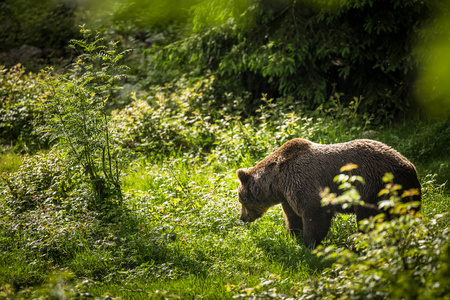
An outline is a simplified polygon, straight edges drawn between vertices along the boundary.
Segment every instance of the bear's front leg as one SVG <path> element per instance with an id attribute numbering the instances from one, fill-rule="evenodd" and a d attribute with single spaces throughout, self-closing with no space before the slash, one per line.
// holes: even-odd
<path id="1" fill-rule="evenodd" d="M 303 224 L 302 217 L 297 214 L 286 201 L 282 205 L 283 210 L 285 218 L 286 230 L 287 228 L 288 233 L 296 237 L 300 237 L 303 229 Z"/>
<path id="2" fill-rule="evenodd" d="M 309 211 L 304 213 L 303 220 L 303 236 L 305 245 L 312 248 L 320 244 L 327 234 L 331 225 L 332 218 L 332 214 L 327 213 L 321 209 L 317 209 L 314 211 Z"/>

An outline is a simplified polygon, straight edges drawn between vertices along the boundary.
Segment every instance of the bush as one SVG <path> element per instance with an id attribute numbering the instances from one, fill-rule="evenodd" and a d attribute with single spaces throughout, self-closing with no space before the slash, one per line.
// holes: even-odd
<path id="1" fill-rule="evenodd" d="M 117 142 L 134 150 L 148 154 L 161 154 L 170 155 L 180 151 L 192 153 L 207 153 L 214 145 L 219 128 L 215 121 L 216 113 L 212 108 L 209 90 L 211 83 L 211 79 L 205 79 L 191 85 L 183 79 L 176 83 L 177 92 L 172 91 L 173 87 L 167 84 L 164 88 L 155 87 L 150 93 L 138 96 L 134 94 L 132 103 L 123 109 L 113 112 L 113 126 L 118 133 Z M 147 101 L 142 100 L 141 97 L 147 99 Z"/>
<path id="2" fill-rule="evenodd" d="M 179 40 L 165 47 L 152 49 L 147 51 L 153 65 L 163 72 L 173 73 L 174 69 L 191 77 L 212 74 L 216 79 L 214 83 L 216 96 L 226 101 L 223 95 L 230 92 L 238 95 L 245 91 L 251 92 L 253 99 L 245 104 L 254 111 L 259 105 L 259 95 L 267 92 L 271 97 L 292 96 L 299 102 L 313 109 L 324 103 L 336 93 L 343 94 L 342 100 L 348 104 L 355 97 L 365 96 L 358 110 L 384 116 L 386 111 L 395 114 L 412 104 L 407 99 L 408 91 L 412 84 L 416 66 L 412 53 L 414 33 L 430 15 L 430 1 L 350 1 L 344 2 L 332 1 L 327 6 L 321 1 L 203 1 L 192 10 L 193 19 L 190 32 Z"/>
<path id="3" fill-rule="evenodd" d="M 439 299 L 450 293 L 448 277 L 450 259 L 448 246 L 449 234 L 448 229 L 442 230 L 441 218 L 447 220 L 448 216 L 439 215 L 431 219 L 426 219 L 406 215 L 388 222 L 380 222 L 376 219 L 364 224 L 372 231 L 357 236 L 354 240 L 357 252 L 346 249 L 338 249 L 332 246 L 317 250 L 318 254 L 335 261 L 331 268 L 322 273 L 319 280 L 310 280 L 303 284 L 299 292 L 300 299 L 336 297 L 340 299 Z"/>
<path id="4" fill-rule="evenodd" d="M 124 70 L 128 67 L 118 64 L 127 51 L 118 53 L 116 49 L 116 43 L 111 42 L 106 46 L 102 44 L 103 40 L 98 35 L 92 36 L 92 32 L 83 27 L 81 31 L 84 36 L 84 40 L 71 40 L 71 46 L 80 53 L 68 74 L 55 78 L 48 71 L 42 82 L 50 95 L 40 104 L 45 113 L 46 123 L 39 129 L 58 143 L 61 148 L 66 152 L 72 164 L 81 165 L 84 173 L 89 179 L 98 202 L 93 204 L 98 206 L 98 209 L 104 209 L 105 201 L 112 197 L 120 202 L 122 198 L 120 181 L 121 169 L 123 162 L 121 154 L 115 144 L 110 126 L 110 116 L 108 107 L 111 94 L 118 89 L 117 82 L 125 76 Z"/>
<path id="5" fill-rule="evenodd" d="M 379 193 L 385 195 L 390 199 L 381 202 L 379 206 L 380 210 L 389 209 L 389 213 L 398 217 L 386 222 L 383 214 L 370 219 L 362 221 L 360 225 L 364 233 L 354 235 L 352 250 L 330 246 L 325 248 L 321 247 L 315 252 L 319 255 L 334 261 L 333 266 L 321 274 L 320 280 L 311 280 L 302 286 L 300 293 L 300 299 L 337 297 L 343 299 L 435 299 L 445 296 L 450 291 L 448 278 L 440 277 L 448 271 L 450 260 L 448 248 L 449 233 L 448 229 L 443 230 L 448 222 L 448 215 L 438 215 L 429 219 L 413 213 L 408 210 L 414 203 L 403 203 L 400 197 L 412 197 L 414 191 L 405 191 L 401 196 L 396 194 L 399 187 L 392 184 L 392 175 L 387 174 L 383 179 L 386 183 L 386 188 Z M 358 192 L 353 188 L 353 182 L 362 180 L 357 178 L 341 174 L 334 179 L 341 183 L 341 187 L 346 191 L 340 197 L 327 194 L 325 204 L 334 203 L 347 203 L 343 205 L 361 205 Z M 347 165 L 347 170 L 352 171 Z"/>
<path id="6" fill-rule="evenodd" d="M 65 49 L 68 41 L 78 35 L 78 25 L 76 21 L 76 1 L 50 0 L 7 0 L 0 3 L 0 39 L 2 42 L 0 45 L 0 52 L 20 47 L 24 44 L 35 46 L 41 48 L 52 48 L 53 50 L 60 51 Z"/>
<path id="7" fill-rule="evenodd" d="M 37 134 L 34 129 L 33 123 L 39 124 L 44 122 L 44 112 L 42 108 L 39 104 L 48 93 L 39 83 L 42 78 L 40 74 L 26 73 L 25 68 L 19 64 L 9 69 L 0 65 L 0 139 L 4 143 L 13 144 L 19 150 L 30 152 L 34 152 L 41 148 L 46 148 L 49 139 L 43 139 L 41 135 Z"/>
<path id="8" fill-rule="evenodd" d="M 83 208 L 85 201 L 75 201 L 71 204 L 68 200 L 73 193 L 79 193 L 79 190 L 74 191 L 79 184 L 83 182 L 81 177 L 77 174 L 76 168 L 67 169 L 67 161 L 58 151 L 53 150 L 46 154 L 37 154 L 33 156 L 26 156 L 23 160 L 17 172 L 8 175 L 4 175 L 4 189 L 2 196 L 3 204 L 10 209 L 18 213 L 39 209 L 43 211 L 56 205 L 65 205 L 64 209 L 69 213 L 78 206 L 78 209 Z"/>
<path id="9" fill-rule="evenodd" d="M 66 157 L 60 152 L 54 149 L 46 153 L 39 153 L 31 157 L 25 157 L 22 164 L 17 172 L 4 176 L 0 182 L 0 267 L 2 271 L 0 275 L 0 292 L 10 289 L 10 293 L 20 290 L 27 295 L 36 289 L 25 289 L 30 286 L 40 289 L 38 285 L 52 278 L 52 273 L 59 273 L 69 271 L 79 278 L 86 277 L 101 281 L 111 280 L 116 277 L 118 271 L 128 268 L 132 269 L 158 259 L 157 247 L 162 248 L 165 240 L 164 232 L 138 230 L 143 226 L 136 215 L 125 209 L 120 218 L 117 218 L 117 214 L 106 209 L 100 213 L 91 205 L 95 196 L 90 190 L 88 181 L 84 177 L 79 167 L 67 168 L 68 162 Z"/>
<path id="10" fill-rule="evenodd" d="M 93 195 L 86 191 L 86 183 L 76 170 L 67 168 L 67 161 L 56 151 L 51 151 L 47 154 L 37 154 L 31 157 L 25 157 L 18 171 L 9 175 L 5 175 L 1 183 L 0 206 L 0 221 L 1 235 L 5 243 L 2 247 L 5 251 L 14 245 L 22 248 L 29 253 L 37 253 L 49 259 L 61 260 L 67 255 L 67 251 L 73 251 L 79 237 L 90 230 L 86 226 L 94 220 L 95 213 L 88 213 L 88 205 Z M 14 240 L 18 243 L 7 244 L 8 239 Z"/>
<path id="11" fill-rule="evenodd" d="M 214 79 L 209 77 L 192 85 L 183 79 L 176 83 L 177 92 L 171 91 L 175 86 L 156 87 L 149 93 L 134 94 L 132 103 L 123 109 L 114 111 L 112 121 L 113 127 L 117 134 L 117 143 L 124 147 L 156 157 L 163 155 L 176 156 L 180 153 L 216 164 L 238 163 L 250 159 L 257 160 L 263 158 L 287 141 L 293 138 L 302 137 L 316 142 L 327 143 L 342 142 L 342 136 L 346 136 L 347 141 L 360 135 L 371 124 L 371 119 L 365 115 L 356 115 L 352 105 L 348 108 L 336 102 L 335 106 L 327 109 L 320 108 L 308 116 L 303 112 L 304 107 L 295 106 L 291 98 L 286 98 L 282 103 L 263 95 L 261 105 L 254 115 L 246 118 L 234 115 L 235 111 L 241 108 L 246 98 L 229 96 L 233 101 L 233 105 L 220 106 L 211 95 L 211 89 Z M 327 116 L 331 109 L 340 111 L 337 118 Z"/>

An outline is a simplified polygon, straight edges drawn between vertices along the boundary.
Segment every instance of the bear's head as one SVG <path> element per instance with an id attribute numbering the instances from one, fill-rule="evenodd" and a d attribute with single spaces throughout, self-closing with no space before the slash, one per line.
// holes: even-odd
<path id="1" fill-rule="evenodd" d="M 237 173 L 240 183 L 238 190 L 238 195 L 239 201 L 242 205 L 240 219 L 245 222 L 252 222 L 259 218 L 273 205 L 270 201 L 266 201 L 267 196 L 266 193 L 267 186 L 263 184 L 263 180 L 261 180 L 261 174 L 255 174 L 250 170 L 239 169 Z"/>

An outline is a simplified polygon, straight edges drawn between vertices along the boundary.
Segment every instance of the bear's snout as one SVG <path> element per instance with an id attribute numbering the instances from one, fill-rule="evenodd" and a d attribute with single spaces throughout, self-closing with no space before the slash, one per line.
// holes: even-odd
<path id="1" fill-rule="evenodd" d="M 247 207 L 242 206 L 241 211 L 240 220 L 247 223 L 248 222 L 253 222 L 258 218 L 262 216 L 262 214 L 258 214 L 257 212 L 246 208 Z"/>

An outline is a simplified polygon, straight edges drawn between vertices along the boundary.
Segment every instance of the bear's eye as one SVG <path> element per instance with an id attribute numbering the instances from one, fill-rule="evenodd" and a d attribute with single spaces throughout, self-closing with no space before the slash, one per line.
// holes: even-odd
<path id="1" fill-rule="evenodd" d="M 247 198 L 245 193 L 244 192 L 240 192 L 238 195 L 239 201 L 240 202 L 242 203 L 247 202 Z"/>
<path id="2" fill-rule="evenodd" d="M 239 202 L 247 204 L 253 202 L 253 198 L 251 194 L 247 192 L 240 192 L 239 195 Z"/>
<path id="3" fill-rule="evenodd" d="M 240 203 L 245 202 L 245 200 L 242 194 L 239 194 L 238 198 L 239 202 L 242 202 Z"/>

